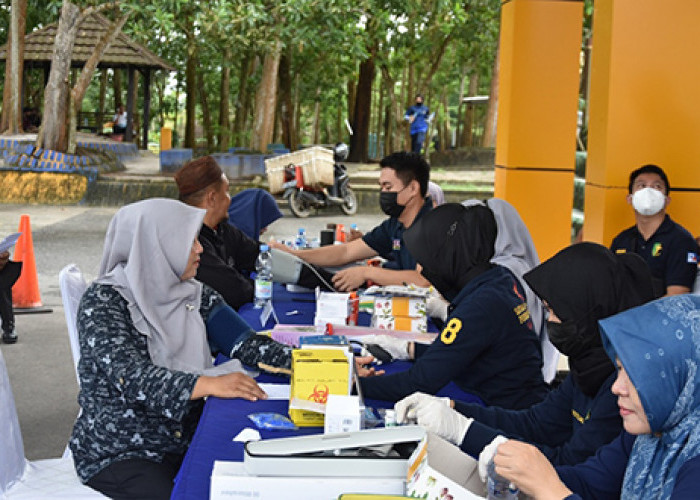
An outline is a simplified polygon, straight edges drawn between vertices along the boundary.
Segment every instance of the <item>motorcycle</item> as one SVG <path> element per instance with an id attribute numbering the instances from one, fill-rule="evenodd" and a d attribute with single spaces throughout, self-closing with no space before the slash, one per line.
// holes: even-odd
<path id="1" fill-rule="evenodd" d="M 284 196 L 288 201 L 291 212 L 297 217 L 302 218 L 308 217 L 312 208 L 318 209 L 333 206 L 339 206 L 346 215 L 354 215 L 357 210 L 357 200 L 353 191 L 349 186 L 349 177 L 346 167 L 341 162 L 347 158 L 349 152 L 348 145 L 339 142 L 333 149 L 334 157 L 334 182 L 330 188 L 312 186 L 304 184 L 303 173 L 301 167 L 292 165 L 286 166 L 284 174 Z"/>

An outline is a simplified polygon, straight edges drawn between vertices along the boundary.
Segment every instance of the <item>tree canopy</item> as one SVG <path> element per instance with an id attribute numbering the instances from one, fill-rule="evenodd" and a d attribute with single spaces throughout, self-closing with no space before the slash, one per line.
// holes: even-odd
<path id="1" fill-rule="evenodd" d="M 462 120 L 460 103 L 466 94 L 487 94 L 497 45 L 500 8 L 500 0 L 291 0 L 151 0 L 147 2 L 121 0 L 115 10 L 130 16 L 121 31 L 177 68 L 177 72 L 156 74 L 154 80 L 153 125 L 174 127 L 182 145 L 215 151 L 237 146 L 265 149 L 263 142 L 283 143 L 292 148 L 311 143 L 350 142 L 346 120 L 356 135 L 366 139 L 352 142 L 356 159 L 366 159 L 369 153 L 378 156 L 382 150 L 406 148 L 407 128 L 403 119 L 404 109 L 412 103 L 415 93 L 421 92 L 436 117 L 431 125 L 445 146 L 459 141 L 450 135 Z M 81 104 L 84 111 L 108 110 L 124 100 L 124 76 L 118 71 L 98 70 Z M 57 21 L 61 0 L 27 0 L 26 31 Z M 25 106 L 40 107 L 43 78 L 28 76 Z M 11 8 L 7 0 L 0 7 L 0 43 L 7 42 Z M 262 106 L 268 113 L 264 130 L 258 127 Z M 100 2 L 74 0 L 81 10 Z M 264 103 L 257 102 L 262 93 L 268 96 Z"/>

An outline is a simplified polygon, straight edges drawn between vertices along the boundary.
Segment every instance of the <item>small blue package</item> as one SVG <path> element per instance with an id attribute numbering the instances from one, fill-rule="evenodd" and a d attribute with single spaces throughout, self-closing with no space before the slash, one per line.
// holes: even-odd
<path id="1" fill-rule="evenodd" d="M 281 414 L 272 412 L 261 412 L 257 413 L 248 414 L 248 418 L 252 420 L 258 429 L 263 430 L 297 430 L 298 428 L 289 418 Z"/>

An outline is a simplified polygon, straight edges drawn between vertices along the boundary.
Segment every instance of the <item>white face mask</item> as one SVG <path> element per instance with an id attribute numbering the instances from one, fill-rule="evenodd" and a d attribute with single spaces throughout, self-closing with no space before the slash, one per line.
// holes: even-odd
<path id="1" fill-rule="evenodd" d="M 665 195 L 660 191 L 650 187 L 646 187 L 635 192 L 632 197 L 632 204 L 635 210 L 642 215 L 649 216 L 657 214 L 664 208 L 666 199 Z"/>

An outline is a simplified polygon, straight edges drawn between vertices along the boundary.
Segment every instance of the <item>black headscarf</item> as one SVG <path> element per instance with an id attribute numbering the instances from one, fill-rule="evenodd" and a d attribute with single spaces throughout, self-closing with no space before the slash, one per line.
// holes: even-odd
<path id="1" fill-rule="evenodd" d="M 466 207 L 460 204 L 448 203 L 435 208 L 419 219 L 408 229 L 404 232 L 403 238 L 407 249 L 422 267 L 421 273 L 441 294 L 445 299 L 452 301 L 467 283 L 475 277 L 494 266 L 489 262 L 494 254 L 494 247 L 497 231 L 496 223 L 492 210 L 482 205 Z"/>
<path id="2" fill-rule="evenodd" d="M 524 275 L 524 279 L 536 294 L 545 301 L 560 320 L 560 324 L 548 322 L 548 333 L 551 341 L 558 350 L 569 357 L 569 364 L 574 381 L 584 393 L 592 397 L 596 394 L 601 385 L 614 370 L 614 366 L 603 349 L 597 321 L 652 300 L 654 296 L 652 276 L 647 264 L 640 256 L 630 253 L 614 254 L 604 246 L 593 243 L 581 243 L 567 247 L 548 260 Z"/>

